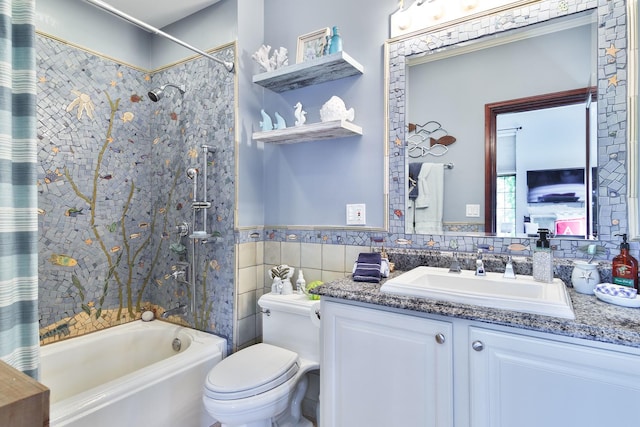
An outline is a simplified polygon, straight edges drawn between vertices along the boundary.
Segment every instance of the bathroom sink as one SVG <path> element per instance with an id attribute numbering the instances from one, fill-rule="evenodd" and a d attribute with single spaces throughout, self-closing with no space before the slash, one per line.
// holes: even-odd
<path id="1" fill-rule="evenodd" d="M 570 298 L 565 285 L 559 278 L 550 283 L 535 282 L 532 277 L 520 275 L 515 279 L 503 278 L 501 273 L 486 272 L 486 276 L 475 276 L 474 271 L 464 270 L 460 273 L 449 273 L 448 269 L 433 267 L 421 266 L 386 281 L 379 290 L 384 293 L 440 300 L 457 303 L 461 303 L 521 312 L 552 316 L 571 319 L 575 318 Z"/>

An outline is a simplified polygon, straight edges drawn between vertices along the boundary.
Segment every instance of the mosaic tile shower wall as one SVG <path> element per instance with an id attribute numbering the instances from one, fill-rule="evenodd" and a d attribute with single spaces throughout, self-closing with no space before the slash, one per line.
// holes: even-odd
<path id="1" fill-rule="evenodd" d="M 190 323 L 199 329 L 212 331 L 231 342 L 233 313 L 234 267 L 234 204 L 235 198 L 234 125 L 234 74 L 207 58 L 175 66 L 154 74 L 150 82 L 152 87 L 159 87 L 168 83 L 185 86 L 185 94 L 167 87 L 166 96 L 150 107 L 150 132 L 152 140 L 152 158 L 148 170 L 151 176 L 153 216 L 158 216 L 166 225 L 161 232 L 154 234 L 153 257 L 158 257 L 165 271 L 159 270 L 146 292 L 154 303 L 169 309 L 181 304 L 190 306 L 192 298 L 190 286 L 185 283 L 195 279 L 195 308 L 189 311 Z M 211 202 L 207 217 L 206 231 L 203 221 L 203 210 L 192 210 L 193 200 Z M 171 275 L 192 260 L 195 267 L 183 277 Z M 205 231 L 212 236 L 207 239 L 188 238 L 195 231 Z M 176 226 L 187 223 L 189 227 L 188 235 L 180 236 L 176 231 Z M 215 56 L 233 61 L 233 51 L 229 48 Z M 187 169 L 195 169 L 197 176 L 193 179 L 188 176 Z M 203 194 L 205 178 L 207 194 Z M 205 161 L 207 173 L 204 177 Z"/>
<path id="2" fill-rule="evenodd" d="M 170 308 L 185 306 L 187 315 L 170 318 L 230 339 L 232 334 L 234 166 L 234 76 L 208 59 L 195 60 L 149 74 L 39 35 L 37 39 L 39 170 L 38 178 L 40 247 L 39 268 L 40 284 L 39 301 L 41 336 L 44 342 L 81 334 L 138 318 L 142 309 L 154 309 L 158 315 Z M 192 220 L 193 187 L 184 170 L 192 165 L 202 170 L 202 144 L 212 146 L 208 156 L 209 218 L 210 232 L 219 235 L 214 244 L 179 236 L 176 225 Z M 166 83 L 186 86 L 185 95 L 167 89 L 165 97 L 155 104 L 146 95 L 151 88 Z M 215 53 L 232 61 L 234 53 L 232 46 Z"/>

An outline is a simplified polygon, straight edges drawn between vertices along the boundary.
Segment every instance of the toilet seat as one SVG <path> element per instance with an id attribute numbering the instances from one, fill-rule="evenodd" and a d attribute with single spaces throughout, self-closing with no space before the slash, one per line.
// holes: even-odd
<path id="1" fill-rule="evenodd" d="M 273 389 L 288 381 L 296 375 L 300 366 L 299 354 L 286 349 L 263 343 L 259 343 L 235 353 L 217 364 L 208 374 L 205 383 L 205 396 L 211 399 L 222 400 L 235 400 L 257 395 Z"/>

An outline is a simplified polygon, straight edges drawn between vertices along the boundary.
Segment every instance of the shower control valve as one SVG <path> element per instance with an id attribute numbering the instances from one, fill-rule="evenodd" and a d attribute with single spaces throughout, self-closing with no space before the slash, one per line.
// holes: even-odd
<path id="1" fill-rule="evenodd" d="M 175 227 L 178 234 L 182 237 L 184 237 L 188 235 L 189 233 L 189 224 L 185 222 L 181 222 L 183 223 L 176 225 L 176 227 Z"/>

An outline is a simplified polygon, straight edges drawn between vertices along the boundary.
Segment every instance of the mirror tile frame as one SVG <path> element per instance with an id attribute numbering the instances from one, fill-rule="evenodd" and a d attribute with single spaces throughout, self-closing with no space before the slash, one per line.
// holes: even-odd
<path id="1" fill-rule="evenodd" d="M 638 45 L 640 41 L 638 38 L 638 22 L 640 17 L 638 15 L 638 0 L 627 0 L 627 22 L 628 32 L 627 47 L 628 51 L 627 55 L 628 61 L 628 99 L 627 106 L 628 128 L 628 159 L 636 159 L 636 162 L 629 162 L 628 172 L 628 206 L 629 238 L 633 240 L 640 240 L 640 203 L 638 195 L 638 188 L 640 185 L 638 142 L 638 125 L 640 121 L 638 105 L 638 87 L 640 78 L 638 75 Z"/>
<path id="2" fill-rule="evenodd" d="M 619 247 L 618 233 L 628 233 L 627 190 L 628 149 L 627 142 L 627 13 L 626 2 L 601 0 L 542 0 L 535 3 L 458 23 L 442 28 L 387 41 L 385 48 L 387 132 L 388 194 L 389 240 L 412 248 L 430 247 L 432 241 L 441 249 L 453 248 L 451 236 L 405 234 L 404 216 L 406 183 L 405 170 L 405 142 L 407 138 L 405 123 L 405 109 L 406 57 L 451 45 L 464 41 L 588 10 L 594 10 L 597 16 L 598 36 L 597 46 L 598 130 L 598 163 L 599 169 L 598 188 L 599 214 L 598 241 L 607 251 L 606 259 Z M 500 238 L 480 233 L 467 233 L 461 232 L 455 244 L 462 250 L 474 249 L 461 247 L 460 242 L 467 244 L 471 238 L 474 246 L 481 243 L 491 246 L 495 252 L 506 252 L 508 245 L 530 240 L 519 238 Z M 585 244 L 585 240 L 563 239 L 553 239 L 560 256 L 574 257 L 576 249 Z"/>

